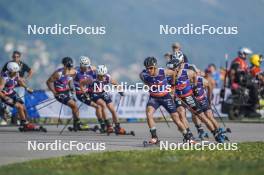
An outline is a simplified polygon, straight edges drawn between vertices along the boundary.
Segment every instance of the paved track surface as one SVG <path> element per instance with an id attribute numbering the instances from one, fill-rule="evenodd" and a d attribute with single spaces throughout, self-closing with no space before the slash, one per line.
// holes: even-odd
<path id="1" fill-rule="evenodd" d="M 76 141 L 84 143 L 97 143 L 104 142 L 106 146 L 106 151 L 117 150 L 148 149 L 143 147 L 142 142 L 149 137 L 149 130 L 146 123 L 131 123 L 121 125 L 128 130 L 135 130 L 136 136 L 123 135 L 123 136 L 110 135 L 95 133 L 91 131 L 74 132 L 70 132 L 66 129 L 60 136 L 59 132 L 64 126 L 55 127 L 57 126 L 47 126 L 48 131 L 47 133 L 37 132 L 29 132 L 23 133 L 18 131 L 17 127 L 0 127 L 0 165 L 29 160 L 74 154 L 90 153 L 92 151 L 79 151 L 75 150 L 71 151 L 28 151 L 28 141 L 35 141 L 43 143 L 51 143 L 58 139 L 63 143 L 72 141 Z M 228 123 L 227 125 L 231 128 L 232 132 L 229 137 L 232 142 L 259 141 L 264 141 L 264 124 L 234 123 Z M 167 127 L 166 123 L 158 123 L 157 126 L 159 138 L 162 140 L 176 143 L 178 142 L 182 142 L 182 137 L 173 123 L 170 123 L 170 128 Z M 193 131 L 196 135 L 196 130 L 192 128 Z M 212 135 L 209 140 L 213 141 Z"/>

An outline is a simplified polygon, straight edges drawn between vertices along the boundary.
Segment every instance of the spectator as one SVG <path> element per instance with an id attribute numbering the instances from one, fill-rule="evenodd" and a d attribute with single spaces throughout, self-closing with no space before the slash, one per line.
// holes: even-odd
<path id="1" fill-rule="evenodd" d="M 180 43 L 176 42 L 177 43 L 173 43 L 172 46 L 172 51 L 173 53 L 181 51 L 182 52 Z M 187 63 L 188 63 L 188 59 L 186 55 L 183 53 L 184 62 Z"/>
<path id="2" fill-rule="evenodd" d="M 213 64 L 209 64 L 207 70 L 208 68 L 208 72 L 212 75 L 210 76 L 214 79 L 216 88 L 221 88 L 222 85 L 221 76 L 220 72 L 217 70 L 216 65 L 212 63 Z"/>
<path id="3" fill-rule="evenodd" d="M 33 73 L 32 69 L 26 64 L 25 63 L 21 61 L 21 53 L 18 51 L 14 51 L 12 55 L 12 60 L 6 63 L 2 69 L 1 73 L 2 72 L 8 71 L 7 70 L 7 64 L 12 61 L 13 61 L 19 64 L 20 68 L 20 69 L 19 73 L 20 77 L 27 79 L 30 79 L 32 77 Z M 27 76 L 25 76 L 25 73 L 27 73 Z"/>
<path id="4" fill-rule="evenodd" d="M 166 61 L 170 61 L 171 59 L 171 54 L 172 53 L 168 52 L 164 54 L 164 57 Z"/>

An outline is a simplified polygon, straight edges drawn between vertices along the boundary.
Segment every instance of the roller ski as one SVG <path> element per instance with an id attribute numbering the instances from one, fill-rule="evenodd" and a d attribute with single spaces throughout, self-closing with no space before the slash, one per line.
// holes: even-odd
<path id="1" fill-rule="evenodd" d="M 219 129 L 224 133 L 232 133 L 231 129 L 230 128 L 226 128 L 225 130 L 222 128 Z"/>
<path id="2" fill-rule="evenodd" d="M 224 143 L 225 141 L 229 141 L 229 138 L 225 135 L 226 131 L 225 131 L 221 128 L 219 128 L 217 132 L 214 136 L 215 136 L 215 140 L 219 143 Z"/>
<path id="3" fill-rule="evenodd" d="M 18 128 L 20 132 L 45 132 L 46 134 L 47 130 L 47 129 L 41 125 L 39 126 L 37 126 L 31 123 L 27 123 L 23 124 Z"/>
<path id="4" fill-rule="evenodd" d="M 203 130 L 198 130 L 198 137 L 201 141 L 205 140 L 206 137 L 208 139 L 209 138 L 209 134 L 202 129 Z"/>
<path id="5" fill-rule="evenodd" d="M 195 144 L 196 142 L 194 138 L 192 133 L 190 132 L 188 132 L 182 136 L 185 137 L 183 139 L 183 143 L 186 143 Z"/>
<path id="6" fill-rule="evenodd" d="M 115 135 L 130 135 L 135 136 L 135 132 L 133 131 L 127 132 L 124 128 L 120 127 L 120 124 L 116 124 L 116 126 L 114 128 L 110 129 L 110 133 L 108 130 L 107 135 L 110 135 L 111 133 L 115 133 Z"/>
<path id="7" fill-rule="evenodd" d="M 128 132 L 123 128 L 115 128 L 115 134 L 118 135 L 130 135 L 135 136 L 135 132 L 133 131 Z"/>
<path id="8" fill-rule="evenodd" d="M 100 128 L 99 129 L 98 125 L 93 126 L 95 127 L 90 128 L 88 124 L 83 124 L 79 127 L 70 127 L 72 126 L 68 127 L 68 129 L 70 132 L 75 131 L 73 132 L 82 131 L 90 131 L 97 132 Z"/>
<path id="9" fill-rule="evenodd" d="M 143 146 L 145 147 L 158 146 L 159 146 L 160 140 L 157 138 L 152 138 L 148 141 L 144 140 L 146 141 L 143 141 Z"/>

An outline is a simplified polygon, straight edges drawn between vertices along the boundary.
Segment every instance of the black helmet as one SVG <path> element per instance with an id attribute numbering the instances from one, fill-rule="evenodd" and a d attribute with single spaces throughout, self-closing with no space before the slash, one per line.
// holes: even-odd
<path id="1" fill-rule="evenodd" d="M 72 58 L 68 57 L 64 57 L 62 60 L 62 64 L 67 67 L 69 68 L 73 67 L 73 62 Z"/>
<path id="2" fill-rule="evenodd" d="M 147 57 L 144 61 L 144 65 L 145 67 L 156 66 L 157 64 L 157 59 L 154 57 Z"/>
<path id="3" fill-rule="evenodd" d="M 168 67 L 166 68 L 173 69 L 174 69 L 180 66 L 181 64 L 181 60 L 177 58 L 175 58 L 171 59 L 171 60 L 167 62 L 166 66 Z"/>

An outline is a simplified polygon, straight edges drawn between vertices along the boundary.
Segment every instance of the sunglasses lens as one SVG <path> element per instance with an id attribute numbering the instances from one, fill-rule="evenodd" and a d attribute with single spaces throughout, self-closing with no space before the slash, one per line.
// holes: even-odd
<path id="1" fill-rule="evenodd" d="M 155 68 L 153 67 L 148 67 L 147 70 L 151 70 Z"/>

